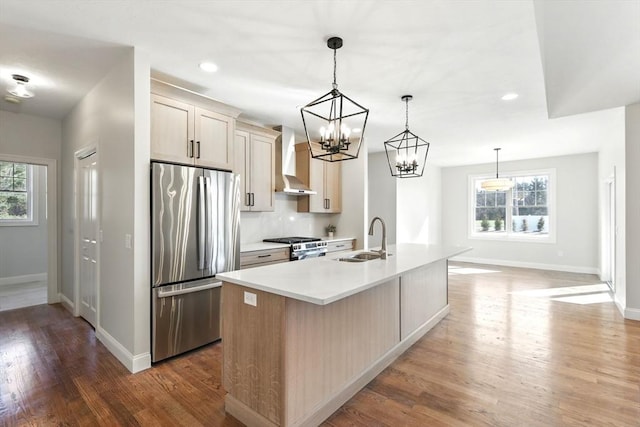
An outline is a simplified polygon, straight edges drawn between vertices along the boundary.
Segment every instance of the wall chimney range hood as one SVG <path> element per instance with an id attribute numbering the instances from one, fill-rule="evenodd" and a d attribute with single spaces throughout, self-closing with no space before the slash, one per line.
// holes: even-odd
<path id="1" fill-rule="evenodd" d="M 276 140 L 276 144 L 275 148 L 276 154 L 275 162 L 276 166 L 275 174 L 276 186 L 276 192 L 282 192 L 291 195 L 313 195 L 318 193 L 312 190 L 295 176 L 295 135 L 293 129 L 283 126 L 279 126 L 274 129 L 282 133 Z"/>

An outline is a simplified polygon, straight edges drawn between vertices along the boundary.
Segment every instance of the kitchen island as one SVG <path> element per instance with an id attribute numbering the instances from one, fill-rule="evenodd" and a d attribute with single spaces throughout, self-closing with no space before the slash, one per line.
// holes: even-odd
<path id="1" fill-rule="evenodd" d="M 223 284 L 223 378 L 226 391 L 225 408 L 232 415 L 249 426 L 284 426 L 317 425 L 329 416 L 449 313 L 447 293 L 447 259 L 471 248 L 410 244 L 401 244 L 389 247 L 387 259 L 375 259 L 360 263 L 337 261 L 337 256 L 317 258 L 219 274 Z"/>

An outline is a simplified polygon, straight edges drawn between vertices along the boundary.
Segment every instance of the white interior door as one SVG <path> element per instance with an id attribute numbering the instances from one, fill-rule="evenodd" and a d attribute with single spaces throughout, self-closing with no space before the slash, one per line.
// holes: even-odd
<path id="1" fill-rule="evenodd" d="M 95 327 L 97 315 L 97 280 L 98 258 L 98 233 L 97 198 L 98 194 L 97 183 L 97 156 L 93 153 L 79 160 L 78 186 L 79 226 L 79 280 L 80 304 L 80 315 Z"/>

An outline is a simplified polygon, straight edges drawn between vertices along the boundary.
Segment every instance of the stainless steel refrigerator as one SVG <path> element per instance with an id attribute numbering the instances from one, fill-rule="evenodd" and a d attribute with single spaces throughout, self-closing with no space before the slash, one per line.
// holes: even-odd
<path id="1" fill-rule="evenodd" d="M 214 341 L 221 337 L 221 282 L 215 278 L 217 273 L 239 269 L 239 240 L 240 198 L 239 176 L 228 172 L 156 162 L 151 162 L 151 169 L 152 326 L 152 361 L 156 362 Z"/>

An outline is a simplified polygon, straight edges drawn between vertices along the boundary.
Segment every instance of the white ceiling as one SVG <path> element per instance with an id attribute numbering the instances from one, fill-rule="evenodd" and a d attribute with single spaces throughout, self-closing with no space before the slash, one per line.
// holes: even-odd
<path id="1" fill-rule="evenodd" d="M 365 134 L 369 151 L 383 151 L 383 141 L 404 129 L 404 105 L 399 96 L 413 94 L 409 112 L 410 130 L 432 143 L 428 161 L 441 166 L 493 162 L 493 147 L 502 146 L 501 161 L 596 151 L 620 121 L 621 109 L 599 111 L 640 101 L 640 0 L 535 2 L 525 1 L 370 1 L 325 0 L 150 1 L 0 0 L 0 79 L 17 71 L 32 77 L 35 97 L 15 106 L 0 100 L 1 109 L 61 119 L 131 45 L 149 58 L 153 72 L 243 110 L 246 117 L 267 124 L 284 124 L 303 134 L 298 108 L 330 90 L 332 75 L 332 52 L 324 42 L 330 35 L 342 36 L 345 46 L 338 51 L 337 81 L 342 92 L 371 110 Z M 214 61 L 220 68 L 216 74 L 206 74 L 197 67 L 202 60 Z M 518 92 L 520 98 L 506 103 L 499 98 L 507 92 Z"/>

